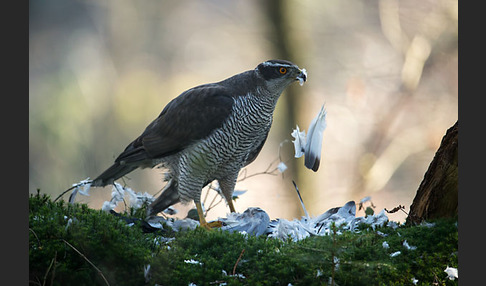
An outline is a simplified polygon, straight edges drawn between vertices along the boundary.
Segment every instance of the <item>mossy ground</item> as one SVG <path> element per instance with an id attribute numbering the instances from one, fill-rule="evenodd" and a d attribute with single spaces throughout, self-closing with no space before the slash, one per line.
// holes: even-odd
<path id="1" fill-rule="evenodd" d="M 29 279 L 32 285 L 106 285 L 105 279 L 111 285 L 188 285 L 192 283 L 199 285 L 325 285 L 333 281 L 337 285 L 413 285 L 412 279 L 418 279 L 417 285 L 457 285 L 458 280 L 449 280 L 444 270 L 447 266 L 458 268 L 458 237 L 457 220 L 437 220 L 434 227 L 418 226 L 401 226 L 395 229 L 385 227 L 373 230 L 364 227 L 359 233 L 341 231 L 337 228 L 328 236 L 312 237 L 296 242 L 224 232 L 219 230 L 209 231 L 198 229 L 192 231 L 143 233 L 139 225 L 127 226 L 126 222 L 114 216 L 81 204 L 70 205 L 64 202 L 54 202 L 46 195 L 32 195 L 29 200 Z M 416 250 L 408 250 L 402 245 L 405 240 L 412 246 L 416 246 Z M 144 277 L 144 267 L 150 266 L 150 277 Z M 391 258 L 390 254 L 400 250 L 400 255 Z M 385 240 L 390 248 L 382 247 Z M 138 216 L 135 212 L 126 215 Z"/>

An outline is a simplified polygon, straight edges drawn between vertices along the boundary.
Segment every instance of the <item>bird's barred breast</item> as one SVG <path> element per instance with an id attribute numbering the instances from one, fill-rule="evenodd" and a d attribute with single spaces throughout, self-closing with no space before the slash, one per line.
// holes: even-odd
<path id="1" fill-rule="evenodd" d="M 263 102 L 254 96 L 236 97 L 232 113 L 220 129 L 215 130 L 208 138 L 202 140 L 186 150 L 181 157 L 179 168 L 182 173 L 191 174 L 192 178 L 198 177 L 199 181 L 204 181 L 222 178 L 231 174 L 238 173 L 245 163 L 250 153 L 257 148 L 261 146 L 262 141 L 266 138 L 271 126 L 274 106 L 271 103 Z"/>
<path id="2" fill-rule="evenodd" d="M 250 154 L 255 150 L 261 147 L 271 127 L 273 112 L 276 101 L 269 97 L 256 96 L 249 94 L 245 96 L 236 97 L 231 114 L 220 129 L 216 129 L 210 136 L 197 142 L 190 147 L 185 149 L 177 163 L 177 167 L 179 175 L 179 193 L 181 201 L 188 201 L 192 199 L 199 199 L 198 195 L 201 189 L 208 181 L 224 179 L 226 177 L 232 177 L 236 178 L 240 170 L 245 164 Z"/>

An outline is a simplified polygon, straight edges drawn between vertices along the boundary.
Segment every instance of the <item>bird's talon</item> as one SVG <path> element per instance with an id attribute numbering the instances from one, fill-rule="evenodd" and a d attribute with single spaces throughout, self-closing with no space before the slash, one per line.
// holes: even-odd
<path id="1" fill-rule="evenodd" d="M 209 222 L 208 224 L 211 228 L 215 229 L 213 228 L 221 228 L 223 226 L 223 222 L 219 221 L 211 221 L 213 222 Z"/>
<path id="2" fill-rule="evenodd" d="M 205 223 L 200 224 L 201 227 L 207 230 L 211 230 L 211 231 L 215 229 L 215 228 L 219 228 L 223 226 L 223 223 L 220 221 L 211 221 L 213 222 Z"/>
<path id="3" fill-rule="evenodd" d="M 207 230 L 212 231 L 213 231 L 213 227 L 212 229 L 211 226 L 207 223 L 203 224 L 202 224 L 199 226 Z"/>

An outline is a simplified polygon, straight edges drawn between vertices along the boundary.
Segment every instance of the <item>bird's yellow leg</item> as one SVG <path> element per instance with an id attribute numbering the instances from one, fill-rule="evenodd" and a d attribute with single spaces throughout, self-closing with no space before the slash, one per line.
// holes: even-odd
<path id="1" fill-rule="evenodd" d="M 219 221 L 216 221 L 209 223 L 206 221 L 203 213 L 202 206 L 200 202 L 196 202 L 196 207 L 199 218 L 200 226 L 208 230 L 211 230 L 216 227 L 221 227 L 222 225 L 223 224 Z"/>
<path id="2" fill-rule="evenodd" d="M 227 201 L 230 211 L 230 212 L 234 213 L 236 212 L 233 204 L 233 202 L 231 199 Z"/>

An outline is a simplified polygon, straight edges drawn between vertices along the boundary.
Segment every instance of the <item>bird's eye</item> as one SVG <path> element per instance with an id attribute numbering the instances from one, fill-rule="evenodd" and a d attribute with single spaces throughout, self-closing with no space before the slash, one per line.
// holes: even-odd
<path id="1" fill-rule="evenodd" d="M 282 75 L 287 73 L 287 69 L 283 67 L 279 68 L 280 75 L 281 73 Z"/>

